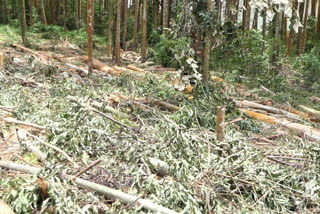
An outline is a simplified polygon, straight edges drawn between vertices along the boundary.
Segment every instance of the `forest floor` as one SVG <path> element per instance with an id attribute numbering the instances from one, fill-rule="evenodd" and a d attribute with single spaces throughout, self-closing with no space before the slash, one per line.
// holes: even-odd
<path id="1" fill-rule="evenodd" d="M 99 47 L 93 56 L 117 74 L 113 76 L 96 69 L 91 77 L 86 77 L 85 51 L 74 42 L 72 38 L 45 39 L 42 33 L 29 33 L 30 51 L 23 51 L 20 46 L 11 45 L 19 42 L 18 30 L 4 26 L 0 31 L 0 51 L 5 55 L 5 66 L 0 72 L 0 166 L 9 161 L 41 169 L 33 174 L 0 168 L 0 198 L 17 213 L 51 213 L 53 209 L 57 213 L 146 213 L 151 212 L 135 203 L 125 203 L 97 192 L 78 187 L 73 181 L 62 179 L 61 174 L 75 175 L 91 163 L 101 160 L 99 164 L 82 174 L 80 178 L 137 196 L 137 201 L 143 198 L 179 213 L 314 213 L 320 212 L 319 144 L 317 112 L 296 112 L 288 115 L 292 109 L 283 110 L 290 104 L 297 108 L 301 103 L 317 111 L 318 104 L 309 100 L 312 94 L 290 83 L 291 89 L 275 93 L 263 87 L 251 88 L 236 83 L 231 75 L 214 73 L 225 80 L 213 77 L 209 86 L 200 85 L 188 94 L 174 90 L 171 79 L 175 74 L 175 70 L 148 63 L 140 63 L 138 54 L 130 51 L 122 53 L 123 62 L 121 68 L 113 66 L 113 60 L 104 56 L 104 49 Z M 225 141 L 219 142 L 216 138 L 216 107 L 226 105 Z M 251 111 L 260 116 L 265 115 L 303 126 L 303 131 L 292 129 L 285 123 L 272 124 L 251 119 L 244 111 Z M 248 106 L 245 99 L 267 107 L 266 109 Z M 142 70 L 132 70 L 126 65 L 134 65 Z M 282 111 L 270 112 L 269 106 Z M 288 77 L 288 81 L 293 81 L 294 77 Z M 71 69 L 70 64 L 78 67 Z"/>

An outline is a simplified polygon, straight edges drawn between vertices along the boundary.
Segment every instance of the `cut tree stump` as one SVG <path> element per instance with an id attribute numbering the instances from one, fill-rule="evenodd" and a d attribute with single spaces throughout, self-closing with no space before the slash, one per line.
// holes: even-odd
<path id="1" fill-rule="evenodd" d="M 225 115 L 226 107 L 224 106 L 218 106 L 217 109 L 217 111 L 216 126 L 217 140 L 221 142 L 224 141 L 225 135 Z"/>

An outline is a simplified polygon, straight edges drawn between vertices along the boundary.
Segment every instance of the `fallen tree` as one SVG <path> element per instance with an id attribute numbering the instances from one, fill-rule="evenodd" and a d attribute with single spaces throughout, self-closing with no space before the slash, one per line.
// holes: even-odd
<path id="1" fill-rule="evenodd" d="M 312 127 L 301 124 L 295 123 L 293 123 L 285 119 L 281 119 L 271 116 L 244 109 L 240 109 L 240 111 L 253 118 L 260 121 L 266 122 L 271 124 L 280 125 L 284 127 L 292 132 L 292 134 L 305 138 L 312 141 L 320 142 L 320 130 Z"/>
<path id="2" fill-rule="evenodd" d="M 98 192 L 112 199 L 119 200 L 125 203 L 132 205 L 132 204 L 136 204 L 145 208 L 146 209 L 156 212 L 167 214 L 178 214 L 178 213 L 174 211 L 154 203 L 152 201 L 148 200 L 122 192 L 118 190 L 112 189 L 108 187 L 98 184 L 79 178 L 70 176 L 66 174 L 62 174 L 61 177 L 67 179 L 71 178 L 77 185 L 77 186 L 94 191 Z M 4 161 L 0 161 L 0 167 L 4 168 L 11 169 L 18 171 L 32 174 L 36 173 L 40 170 L 39 168 L 27 166 L 11 162 Z"/>

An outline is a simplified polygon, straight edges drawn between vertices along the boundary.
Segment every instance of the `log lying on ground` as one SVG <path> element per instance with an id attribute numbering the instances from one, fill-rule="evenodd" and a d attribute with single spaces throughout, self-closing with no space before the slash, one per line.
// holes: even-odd
<path id="1" fill-rule="evenodd" d="M 259 104 L 245 100 L 244 101 L 238 102 L 236 102 L 237 106 L 241 108 L 244 107 L 248 107 L 263 110 L 276 114 L 281 114 L 287 117 L 288 118 L 297 120 L 301 120 L 301 118 L 297 115 L 291 113 L 287 111 L 281 110 L 283 109 L 278 109 L 270 106 L 266 106 L 261 104 Z"/>
<path id="2" fill-rule="evenodd" d="M 139 197 L 127 194 L 118 190 L 112 189 L 108 187 L 98 184 L 79 178 L 74 178 L 74 182 L 80 187 L 95 191 L 105 195 L 110 198 L 117 200 L 119 200 L 128 204 L 137 204 L 140 206 L 144 207 L 146 209 L 156 212 L 167 214 L 178 214 L 178 213 L 174 211 L 154 203 L 149 200 L 141 199 Z M 0 167 L 10 169 L 12 169 L 23 172 L 29 173 L 31 174 L 36 173 L 40 170 L 38 168 L 22 165 L 10 162 L 2 161 L 0 161 Z M 65 175 L 62 177 L 67 178 L 72 178 L 71 176 Z"/>
<path id="3" fill-rule="evenodd" d="M 149 97 L 147 97 L 146 100 L 147 103 L 155 104 L 159 106 L 167 109 L 171 111 L 179 111 L 180 109 L 180 108 L 176 106 L 166 102 L 162 101 Z"/>
<path id="4" fill-rule="evenodd" d="M 48 64 L 46 57 L 30 49 L 23 46 L 17 44 L 13 44 L 12 46 L 18 48 L 22 49 L 22 50 L 32 54 L 35 58 L 40 58 L 42 62 L 42 63 L 47 64 Z"/>
<path id="5" fill-rule="evenodd" d="M 1 121 L 8 123 L 12 123 L 20 125 L 29 127 L 37 129 L 43 131 L 47 131 L 47 129 L 45 127 L 37 125 L 38 124 L 29 123 L 17 120 L 13 118 L 0 118 L 0 122 Z"/>
<path id="6" fill-rule="evenodd" d="M 240 111 L 257 120 L 265 122 L 272 124 L 280 125 L 291 131 L 294 135 L 300 136 L 312 141 L 320 142 L 320 130 L 312 127 L 296 123 L 293 123 L 287 120 L 283 119 L 279 119 L 268 115 L 262 114 L 244 109 L 240 109 Z"/>
<path id="7" fill-rule="evenodd" d="M 303 118 L 308 119 L 310 118 L 309 115 L 294 108 L 288 105 L 284 105 L 276 104 L 275 107 L 289 112 L 293 114 L 297 115 Z"/>
<path id="8" fill-rule="evenodd" d="M 0 201 L 0 213 L 3 214 L 14 214 L 14 213 L 8 205 L 1 200 Z"/>
<path id="9" fill-rule="evenodd" d="M 299 106 L 302 110 L 306 111 L 309 115 L 314 116 L 320 116 L 320 111 L 318 111 L 314 109 L 301 105 Z"/>
<path id="10" fill-rule="evenodd" d="M 118 71 L 111 66 L 105 64 L 99 61 L 100 60 L 93 59 L 93 68 L 100 71 L 107 73 L 111 75 L 118 75 L 122 72 Z M 88 58 L 87 56 L 83 56 L 82 58 L 81 56 L 81 61 L 87 64 L 88 62 Z"/>
<path id="11" fill-rule="evenodd" d="M 133 65 L 128 65 L 127 68 L 141 73 L 145 73 L 145 71 L 144 70 Z"/>
<path id="12" fill-rule="evenodd" d="M 319 104 L 320 104 L 320 98 L 318 97 L 312 96 L 314 97 L 310 97 L 310 100 Z"/>

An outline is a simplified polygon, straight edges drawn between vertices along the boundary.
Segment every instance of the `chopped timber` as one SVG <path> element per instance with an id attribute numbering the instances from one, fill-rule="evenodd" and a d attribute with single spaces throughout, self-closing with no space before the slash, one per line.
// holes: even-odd
<path id="1" fill-rule="evenodd" d="M 309 115 L 314 116 L 320 116 L 320 111 L 318 111 L 314 109 L 301 105 L 299 106 L 302 110 L 306 111 Z"/>
<path id="2" fill-rule="evenodd" d="M 38 124 L 29 123 L 17 120 L 13 118 L 0 118 L 0 122 L 1 121 L 8 123 L 12 123 L 20 125 L 26 126 L 37 129 L 43 131 L 47 131 L 47 129 L 45 127 L 37 125 Z"/>
<path id="3" fill-rule="evenodd" d="M 276 118 L 272 116 L 267 115 L 258 113 L 253 111 L 251 111 L 244 109 L 240 109 L 240 111 L 255 119 L 260 121 L 269 123 L 271 124 L 280 125 L 284 127 L 292 132 L 292 134 L 305 138 L 311 141 L 320 142 L 320 130 L 312 127 L 296 123 L 293 123 L 287 120 L 283 119 Z"/>
<path id="4" fill-rule="evenodd" d="M 225 135 L 225 117 L 226 107 L 224 106 L 218 106 L 217 109 L 217 111 L 216 126 L 217 140 L 221 142 L 224 141 Z"/>
<path id="5" fill-rule="evenodd" d="M 180 109 L 180 107 L 178 107 L 169 103 L 162 101 L 149 97 L 146 98 L 146 103 L 148 103 L 155 104 L 159 106 L 167 109 L 173 111 L 179 111 Z"/>
<path id="6" fill-rule="evenodd" d="M 139 197 L 127 194 L 118 190 L 112 189 L 108 187 L 98 184 L 79 178 L 75 178 L 74 181 L 78 186 L 87 189 L 100 193 L 110 198 L 117 200 L 119 200 L 128 204 L 136 204 L 154 212 L 168 214 L 178 214 L 178 213 L 174 211 L 154 203 L 150 200 L 142 199 Z M 36 173 L 41 169 L 37 168 L 23 165 L 5 161 L 0 161 L 0 167 L 14 170 L 32 174 Z M 63 178 L 67 178 L 68 179 L 73 177 L 66 175 L 62 175 Z"/>
<path id="7" fill-rule="evenodd" d="M 145 71 L 144 70 L 133 65 L 128 65 L 127 68 L 141 73 L 145 73 Z"/>
<path id="8" fill-rule="evenodd" d="M 0 213 L 3 214 L 15 214 L 8 205 L 1 200 L 0 201 Z"/>
<path id="9" fill-rule="evenodd" d="M 116 70 L 111 66 L 105 64 L 99 61 L 100 60 L 93 59 L 92 64 L 94 69 L 99 70 L 99 71 L 107 73 L 111 75 L 117 75 L 121 73 L 122 72 L 120 72 Z M 88 58 L 87 56 L 83 56 L 81 61 L 85 63 L 88 63 Z"/>

